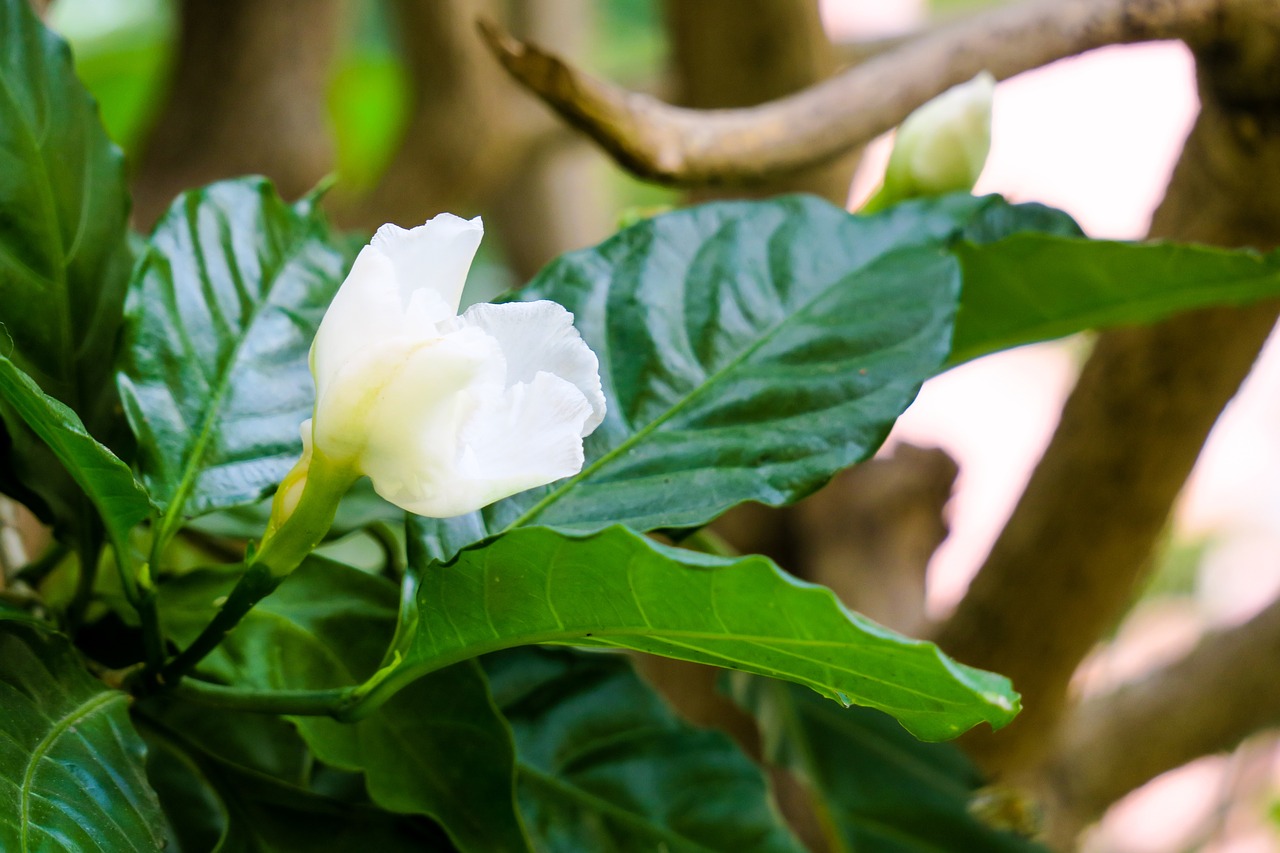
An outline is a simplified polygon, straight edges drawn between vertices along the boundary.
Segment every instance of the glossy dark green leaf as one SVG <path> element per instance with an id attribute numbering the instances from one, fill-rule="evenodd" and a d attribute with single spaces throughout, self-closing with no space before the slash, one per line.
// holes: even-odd
<path id="1" fill-rule="evenodd" d="M 1086 240 L 1043 234 L 1017 234 L 992 245 L 959 244 L 956 248 L 964 269 L 964 287 L 950 363 L 958 363 L 993 351 L 1070 334 L 1084 329 L 1154 322 L 1181 311 L 1217 305 L 1242 304 L 1280 295 L 1280 253 L 1261 254 L 1251 251 L 1163 243 L 1143 244 Z"/>
<path id="2" fill-rule="evenodd" d="M 0 356 L 0 399 L 23 420 L 26 426 L 46 444 L 97 509 L 113 541 L 122 545 L 127 542 L 130 529 L 151 514 L 152 506 L 127 465 L 87 433 L 77 414 L 59 401 L 43 393 L 33 380 L 6 358 Z"/>
<path id="3" fill-rule="evenodd" d="M 414 683 L 359 723 L 341 723 L 323 717 L 298 717 L 295 722 L 315 756 L 335 767 L 363 773 L 372 799 L 383 808 L 403 813 L 427 815 L 440 822 L 463 851 L 519 851 L 528 849 L 514 805 L 514 755 L 509 732 L 491 703 L 483 675 L 473 663 L 460 663 Z M 297 570 L 279 590 L 255 608 L 205 664 L 201 671 L 226 682 L 266 689 L 322 689 L 359 683 L 377 668 L 394 632 L 398 593 L 388 581 L 333 563 L 313 558 Z M 207 619 L 217 599 L 229 590 L 232 579 L 222 572 L 196 572 L 163 586 L 160 598 L 171 635 L 183 644 L 190 641 Z"/>
<path id="4" fill-rule="evenodd" d="M 731 560 L 664 546 L 617 525 L 596 534 L 577 536 L 537 527 L 513 531 L 484 546 L 466 550 L 450 563 L 420 567 L 413 607 L 406 610 L 397 648 L 403 659 L 391 685 L 480 654 L 524 644 L 555 644 L 625 648 L 796 681 L 840 703 L 869 705 L 890 713 L 919 738 L 935 740 L 953 737 L 982 721 L 999 728 L 1015 716 L 1018 701 L 1006 678 L 954 663 L 931 644 L 901 637 L 845 609 L 830 590 L 794 579 L 762 556 Z"/>
<path id="5" fill-rule="evenodd" d="M 126 237 L 128 201 L 121 152 L 110 143 L 100 123 L 97 107 L 75 76 L 67 44 L 42 27 L 25 0 L 0 0 L 0 331 L 1 351 L 46 392 L 74 409 L 95 435 L 107 439 L 115 417 L 111 365 L 131 260 Z M 5 486 L 43 515 L 51 513 L 61 526 L 83 526 L 78 491 L 49 451 L 1 406 L 12 445 L 0 476 Z"/>
<path id="6" fill-rule="evenodd" d="M 552 263 L 513 298 L 556 300 L 575 313 L 575 324 L 599 358 L 609 415 L 586 443 L 586 468 L 573 478 L 514 496 L 468 516 L 434 522 L 426 545 L 434 556 L 444 560 L 464 546 L 506 529 L 537 523 L 587 532 L 617 521 L 641 530 L 698 526 L 741 501 L 786 504 L 815 490 L 837 471 L 872 454 L 927 378 L 946 360 L 960 285 L 958 263 L 946 247 L 972 223 L 981 223 L 975 238 L 990 239 L 1018 226 L 1020 209 L 993 198 L 951 197 L 902 205 L 875 217 L 856 217 L 812 197 L 712 204 L 654 217 L 624 231 L 596 247 L 567 255 Z M 1053 217 L 1037 207 L 1026 216 L 1037 225 Z M 1006 211 L 1003 220 L 986 211 L 994 206 Z"/>
<path id="7" fill-rule="evenodd" d="M 0 712 L 4 735 L 0 740 L 0 850 L 15 853 L 73 850 L 83 853 L 129 853 L 160 850 L 164 844 L 161 813 L 144 774 L 144 747 L 128 718 L 128 697 L 89 676 L 68 640 L 35 625 L 0 619 Z"/>
<path id="8" fill-rule="evenodd" d="M 842 709 L 794 685 L 735 673 L 730 680 L 735 698 L 759 719 L 767 760 L 795 771 L 811 791 L 821 823 L 827 828 L 832 852 L 875 851 L 879 853 L 948 853 L 973 850 L 988 853 L 1034 853 L 1046 849 L 998 824 L 1001 816 L 990 813 L 980 820 L 978 802 L 984 781 L 977 770 L 960 751 L 950 744 L 920 743 L 883 713 L 863 708 Z M 1011 815 L 1006 823 L 1019 823 L 1023 815 Z"/>
<path id="9" fill-rule="evenodd" d="M 350 262 L 348 242 L 332 233 L 311 197 L 291 206 L 280 200 L 268 181 L 252 178 L 220 183 L 182 195 L 160 222 L 131 283 L 119 383 L 125 409 L 138 440 L 138 468 L 154 499 L 165 508 L 167 527 L 177 518 L 256 500 L 283 477 L 301 451 L 299 426 L 311 413 L 314 391 L 306 359 L 315 331 Z"/>
<path id="10" fill-rule="evenodd" d="M 381 812 L 366 803 L 353 803 L 322 794 L 310 788 L 305 766 L 300 779 L 292 767 L 281 768 L 261 760 L 262 753 L 276 757 L 289 753 L 288 764 L 296 764 L 306 751 L 299 736 L 283 721 L 268 716 L 151 704 L 141 711 L 140 728 L 148 743 L 147 770 L 169 822 L 174 840 L 165 853 L 297 853 L 344 853 L 357 848 L 402 853 L 451 849 L 410 819 Z"/>
<path id="11" fill-rule="evenodd" d="M 485 658 L 496 700 L 513 728 L 518 750 L 520 804 L 537 849 L 549 853 L 577 853 L 581 851 L 689 851 L 737 853 L 791 853 L 802 850 L 771 806 L 763 773 L 722 733 L 696 728 L 677 718 L 657 695 L 635 675 L 626 657 L 521 648 Z"/>

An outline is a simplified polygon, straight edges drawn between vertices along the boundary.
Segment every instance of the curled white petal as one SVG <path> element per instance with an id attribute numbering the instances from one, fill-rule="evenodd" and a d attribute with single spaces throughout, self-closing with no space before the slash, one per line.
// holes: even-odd
<path id="1" fill-rule="evenodd" d="M 463 514 L 520 491 L 578 473 L 584 463 L 583 438 L 601 423 L 606 411 L 596 357 L 573 327 L 573 315 L 552 301 L 476 306 L 456 317 L 458 299 L 481 234 L 481 224 L 444 214 L 411 231 L 385 225 L 360 255 L 320 327 L 311 354 L 318 395 L 310 434 L 315 454 L 344 471 L 368 475 L 379 495 L 409 511 L 440 518 Z"/>
<path id="2" fill-rule="evenodd" d="M 450 213 L 442 213 L 422 225 L 409 230 L 388 223 L 377 230 L 369 248 L 381 253 L 391 261 L 404 303 L 408 304 L 410 296 L 421 290 L 426 290 L 438 296 L 448 308 L 450 315 L 456 314 L 467 274 L 483 235 L 483 226 L 479 217 L 467 221 Z"/>
<path id="3" fill-rule="evenodd" d="M 361 250 L 352 269 L 330 305 L 312 345 L 312 368 L 320 394 L 343 364 L 374 342 L 407 335 L 417 337 L 430 332 L 433 326 L 454 316 L 471 262 L 484 232 L 479 217 L 468 221 L 449 214 L 441 214 L 421 226 L 407 230 L 389 223 L 378 230 L 370 245 Z"/>
<path id="4" fill-rule="evenodd" d="M 590 406 L 590 414 L 583 425 L 582 437 L 589 435 L 603 420 L 607 409 L 599 375 L 599 361 L 573 325 L 573 315 L 557 302 L 542 301 L 473 305 L 456 321 L 459 326 L 473 326 L 481 329 L 498 341 L 507 359 L 507 385 L 532 382 L 539 373 L 546 372 L 562 378 L 576 386 Z"/>
<path id="5" fill-rule="evenodd" d="M 456 432 L 456 454 L 445 477 L 446 489 L 422 489 L 418 495 L 401 494 L 393 502 L 413 513 L 435 517 L 449 517 L 465 513 L 513 494 L 578 473 L 583 464 L 582 426 L 593 411 L 583 395 L 571 382 L 548 373 L 538 373 L 532 382 L 516 384 L 493 393 L 493 389 L 470 390 L 471 414 Z"/>

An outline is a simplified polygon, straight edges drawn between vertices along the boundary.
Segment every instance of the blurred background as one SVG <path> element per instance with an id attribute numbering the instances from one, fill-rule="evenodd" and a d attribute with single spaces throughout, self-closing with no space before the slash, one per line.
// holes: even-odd
<path id="1" fill-rule="evenodd" d="M 179 190 L 235 174 L 266 173 L 288 198 L 332 177 L 327 207 L 337 223 L 367 231 L 388 220 L 412 226 L 442 210 L 485 217 L 488 234 L 465 297 L 474 302 L 520 284 L 557 253 L 599 242 L 629 218 L 691 197 L 636 182 L 507 79 L 476 37 L 474 20 L 483 15 L 608 80 L 695 107 L 743 106 L 805 87 L 886 43 L 991 4 L 982 0 L 598 0 L 271 0 L 53 0 L 47 20 L 71 42 L 80 74 L 99 101 L 107 129 L 128 155 L 135 195 L 135 227 L 148 230 Z M 957 601 L 994 540 L 1049 436 L 1089 341 L 1081 339 L 1023 348 L 966 365 L 928 383 L 881 453 L 893 483 L 911 482 L 911 470 L 924 470 L 910 510 L 944 507 L 949 533 L 929 559 L 945 528 L 906 531 L 908 544 L 882 547 L 927 567 L 922 614 L 906 614 L 847 580 L 877 580 L 876 549 L 833 537 L 890 538 L 900 522 L 871 519 L 863 526 L 829 522 L 862 511 L 849 490 L 883 494 L 871 473 L 781 520 L 728 519 L 721 532 L 744 549 L 766 551 L 799 574 L 828 582 L 873 616 L 900 625 L 943 616 Z M 996 92 L 992 155 L 977 190 L 1064 208 L 1095 238 L 1141 238 L 1196 111 L 1193 63 L 1182 45 L 1163 43 L 1098 51 L 1007 81 Z M 1079 691 L 1103 690 L 1179 656 L 1207 629 L 1243 622 L 1280 591 L 1280 398 L 1280 353 L 1270 345 L 1243 391 L 1221 419 L 1173 518 L 1159 565 L 1134 610 L 1078 674 Z M 1085 843 L 1093 853 L 1252 852 L 1280 851 L 1280 755 L 1273 735 L 1261 735 L 1228 756 L 1209 757 L 1160 778 L 1118 804 Z M 882 138 L 861 153 L 759 191 L 812 191 L 854 207 L 877 186 L 891 142 Z M 947 455 L 918 453 L 913 448 L 940 448 Z"/>

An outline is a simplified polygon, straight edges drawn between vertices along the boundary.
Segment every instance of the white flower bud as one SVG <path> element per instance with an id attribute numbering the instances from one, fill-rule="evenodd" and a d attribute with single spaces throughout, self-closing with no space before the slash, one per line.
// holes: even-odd
<path id="1" fill-rule="evenodd" d="M 884 184 L 863 212 L 872 212 L 909 198 L 972 190 L 983 168 L 990 148 L 992 104 L 996 80 L 985 70 L 968 82 L 951 88 L 911 113 L 898 129 L 886 171 Z"/>
<path id="2" fill-rule="evenodd" d="M 483 233 L 481 222 L 442 214 L 411 231 L 385 224 L 362 251 L 323 319 L 310 352 L 317 397 L 311 427 L 311 450 L 316 462 L 369 476 L 379 495 L 412 513 L 444 518 L 472 511 L 509 495 L 577 473 L 583 465 L 583 439 L 603 421 L 605 407 L 596 358 L 572 325 L 573 315 L 552 301 L 477 305 L 456 316 L 465 278 Z"/>

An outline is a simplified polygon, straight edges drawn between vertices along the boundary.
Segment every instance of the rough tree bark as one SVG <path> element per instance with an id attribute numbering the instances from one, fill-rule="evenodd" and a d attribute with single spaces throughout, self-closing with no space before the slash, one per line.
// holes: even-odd
<path id="1" fill-rule="evenodd" d="M 335 54 L 345 6 L 343 0 L 184 0 L 180 8 L 180 33 L 168 92 L 142 150 L 133 184 L 135 221 L 147 229 L 180 191 L 221 178 L 258 173 L 273 178 L 284 197 L 297 197 L 310 189 L 333 167 L 333 152 L 325 107 L 330 67 Z"/>
<path id="2" fill-rule="evenodd" d="M 548 111 L 540 108 L 534 118 L 543 130 L 528 145 L 506 181 L 486 201 L 502 240 L 504 258 L 519 282 L 525 282 L 544 265 L 563 252 L 600 242 L 613 232 L 615 203 L 607 181 L 609 162 L 597 149 L 562 127 Z M 527 0 L 512 4 L 511 20 L 514 30 L 576 56 L 588 53 L 596 30 L 591 0 Z M 524 93 L 508 85 L 508 101 L 515 104 L 528 100 Z M 484 53 L 484 47 L 474 26 L 470 33 L 473 50 Z"/>
<path id="3" fill-rule="evenodd" d="M 508 20 L 514 31 L 543 40 L 571 53 L 585 52 L 595 27 L 586 0 L 532 0 L 510 4 L 510 15 L 501 0 L 398 0 L 393 8 L 413 90 L 412 113 L 396 153 L 377 187 L 364 198 L 349 199 L 336 210 L 337 219 L 347 226 L 371 228 L 391 220 L 408 228 L 442 211 L 471 215 L 482 211 L 501 242 L 508 264 L 522 283 L 555 255 L 605 237 L 609 226 L 608 202 L 595 173 L 604 158 L 558 124 L 545 108 L 524 96 L 487 53 L 475 29 L 479 20 Z"/>
<path id="4" fill-rule="evenodd" d="M 1068 402 L 1058 428 L 1015 511 L 956 613 L 936 637 L 941 646 L 962 661 L 1008 674 L 1024 696 L 1024 714 L 999 735 L 975 734 L 967 744 L 990 771 L 1009 774 L 1026 771 L 1043 759 L 1066 700 L 1069 681 L 1078 663 L 1129 607 L 1158 534 L 1217 417 L 1243 381 L 1276 320 L 1277 305 L 1268 303 L 1241 309 L 1216 309 L 1184 315 L 1150 327 L 1103 333 Z M 1192 40 L 1198 58 L 1202 109 L 1151 228 L 1152 236 L 1225 245 L 1270 248 L 1280 242 L 1280 33 L 1280 15 L 1224 17 Z"/>
<path id="5" fill-rule="evenodd" d="M 407 227 L 445 210 L 461 213 L 474 208 L 494 183 L 507 175 L 523 147 L 520 139 L 529 123 L 519 119 L 537 118 L 537 106 L 516 103 L 511 88 L 483 51 L 475 36 L 475 20 L 496 17 L 501 9 L 498 0 L 397 0 L 392 5 L 400 51 L 411 79 L 413 103 L 410 120 L 396 153 L 377 188 L 352 211 L 343 213 L 344 219 L 365 224 L 393 221 Z"/>
<path id="6" fill-rule="evenodd" d="M 680 103 L 689 108 L 712 109 L 751 107 L 801 91 L 828 77 L 837 67 L 837 53 L 824 31 L 817 3 L 786 0 L 702 0 L 696 3 L 667 0 L 663 3 Z M 843 206 L 858 156 L 856 150 L 852 155 L 735 192 L 693 190 L 693 200 L 731 195 L 765 197 L 784 192 L 811 192 Z"/>

